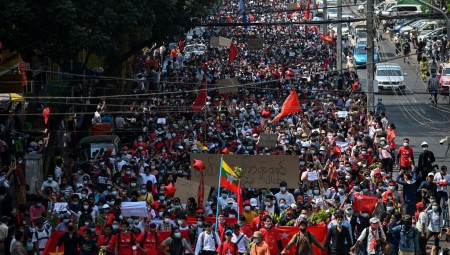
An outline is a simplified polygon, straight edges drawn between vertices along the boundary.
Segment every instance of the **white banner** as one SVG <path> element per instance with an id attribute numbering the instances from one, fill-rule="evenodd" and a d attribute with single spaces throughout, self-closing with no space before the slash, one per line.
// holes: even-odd
<path id="1" fill-rule="evenodd" d="M 134 216 L 139 217 L 148 217 L 148 215 L 146 201 L 141 201 L 139 202 L 122 202 L 121 207 L 121 212 L 123 216 L 128 217 Z"/>

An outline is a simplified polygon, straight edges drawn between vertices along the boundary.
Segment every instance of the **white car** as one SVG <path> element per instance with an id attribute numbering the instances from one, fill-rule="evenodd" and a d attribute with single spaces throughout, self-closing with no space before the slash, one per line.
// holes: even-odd
<path id="1" fill-rule="evenodd" d="M 342 25 L 342 38 L 344 39 L 348 39 L 349 35 L 349 28 L 347 23 L 341 23 Z M 336 32 L 335 35 L 337 34 L 337 28 L 338 24 L 334 23 L 332 23 L 331 26 L 332 29 Z"/>
<path id="2" fill-rule="evenodd" d="M 200 55 L 204 55 L 207 49 L 206 45 L 202 44 L 191 44 L 184 47 L 184 59 L 186 60 L 190 58 L 192 56 L 190 55 L 195 55 L 199 56 Z"/>
<path id="3" fill-rule="evenodd" d="M 327 14 L 328 20 L 332 20 L 337 19 L 337 8 L 328 8 L 327 10 Z"/>
<path id="4" fill-rule="evenodd" d="M 403 72 L 399 64 L 393 63 L 378 63 L 376 65 L 375 78 L 378 82 L 378 88 L 381 90 L 385 89 L 392 90 L 404 90 L 406 86 L 405 85 L 405 79 L 406 73 Z"/>

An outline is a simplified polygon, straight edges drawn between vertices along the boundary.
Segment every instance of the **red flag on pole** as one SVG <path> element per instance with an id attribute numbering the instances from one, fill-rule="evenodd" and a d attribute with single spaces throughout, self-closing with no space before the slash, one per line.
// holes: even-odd
<path id="1" fill-rule="evenodd" d="M 197 97 L 192 106 L 192 110 L 195 112 L 197 112 L 201 110 L 205 107 L 207 96 L 206 85 L 203 85 L 198 93 Z"/>
<path id="2" fill-rule="evenodd" d="M 373 212 L 378 201 L 378 198 L 373 196 L 367 196 L 366 196 L 358 193 L 354 194 L 354 200 L 353 207 L 355 211 L 360 211 L 358 212 L 366 211 L 370 213 Z"/>
<path id="3" fill-rule="evenodd" d="M 228 65 L 232 65 L 231 64 L 236 57 L 237 57 L 238 53 L 238 51 L 236 47 L 232 42 L 230 45 L 229 57 L 228 60 Z"/>
<path id="4" fill-rule="evenodd" d="M 24 62 L 22 58 L 19 58 L 19 64 L 18 66 L 19 72 L 22 76 L 22 84 L 26 84 L 28 83 L 26 73 L 26 66 L 27 68 L 25 61 Z"/>
<path id="5" fill-rule="evenodd" d="M 204 172 L 201 172 L 201 177 L 198 189 L 197 199 L 198 203 L 198 207 L 199 209 L 203 207 L 204 197 Z"/>
<path id="6" fill-rule="evenodd" d="M 237 201 L 239 213 L 242 214 L 243 206 L 243 202 L 242 193 L 240 181 L 239 180 L 238 187 Z"/>
<path id="7" fill-rule="evenodd" d="M 293 90 L 288 97 L 287 97 L 282 106 L 281 111 L 272 121 L 273 122 L 274 122 L 292 113 L 293 113 L 297 112 L 301 110 L 299 100 L 295 90 Z"/>
<path id="8" fill-rule="evenodd" d="M 332 37 L 328 35 L 320 34 L 320 38 L 322 41 L 333 42 L 333 38 Z"/>
<path id="9" fill-rule="evenodd" d="M 306 9 L 304 13 L 304 18 L 306 21 L 310 19 L 310 0 L 308 0 Z"/>

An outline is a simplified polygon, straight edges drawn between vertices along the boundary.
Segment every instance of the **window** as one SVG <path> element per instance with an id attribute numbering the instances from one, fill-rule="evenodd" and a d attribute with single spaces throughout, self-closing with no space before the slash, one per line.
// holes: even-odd
<path id="1" fill-rule="evenodd" d="M 450 68 L 445 68 L 442 73 L 442 76 L 450 76 Z"/>
<path id="2" fill-rule="evenodd" d="M 378 69 L 377 74 L 377 76 L 402 76 L 401 70 L 397 69 Z"/>

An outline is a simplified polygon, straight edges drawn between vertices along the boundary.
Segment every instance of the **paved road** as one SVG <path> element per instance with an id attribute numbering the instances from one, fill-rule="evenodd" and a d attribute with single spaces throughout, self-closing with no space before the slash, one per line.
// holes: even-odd
<path id="1" fill-rule="evenodd" d="M 378 98 L 382 98 L 383 102 L 386 106 L 389 121 L 396 124 L 397 130 L 397 142 L 401 145 L 401 140 L 406 137 L 410 139 L 410 143 L 414 151 L 416 162 L 421 151 L 420 144 L 425 140 L 429 145 L 429 149 L 435 154 L 436 162 L 439 166 L 444 165 L 450 166 L 450 153 L 445 157 L 445 153 L 447 149 L 447 145 L 440 145 L 439 141 L 447 136 L 450 136 L 450 110 L 449 99 L 442 96 L 438 96 L 438 105 L 435 107 L 430 104 L 430 95 L 426 93 L 426 85 L 422 80 L 420 75 L 417 61 L 415 56 L 411 57 L 409 63 L 401 59 L 396 59 L 394 45 L 389 39 L 387 35 L 383 35 L 384 39 L 378 43 L 383 61 L 397 63 L 401 66 L 404 73 L 407 73 L 405 79 L 407 87 L 405 93 L 377 93 L 375 96 L 375 103 Z M 366 69 L 358 69 L 358 74 L 363 84 L 363 89 L 367 90 L 367 73 Z M 445 242 L 441 239 L 440 246 L 445 248 Z M 347 8 L 356 13 L 356 5 L 355 7 Z M 433 244 L 431 240 L 428 242 L 429 250 Z"/>

